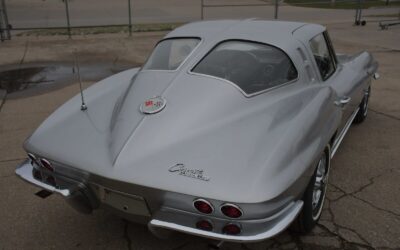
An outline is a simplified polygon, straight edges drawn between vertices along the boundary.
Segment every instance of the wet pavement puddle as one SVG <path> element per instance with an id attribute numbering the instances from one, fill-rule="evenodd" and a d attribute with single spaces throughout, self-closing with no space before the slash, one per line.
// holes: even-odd
<path id="1" fill-rule="evenodd" d="M 10 65 L 0 66 L 0 90 L 6 91 L 9 97 L 21 97 L 39 94 L 60 88 L 72 83 L 78 82 L 78 78 L 77 69 L 73 63 L 56 63 L 28 63 L 21 65 Z M 79 65 L 81 79 L 82 82 L 89 81 L 98 81 L 109 76 L 130 68 L 137 67 L 137 65 L 117 65 L 109 63 L 87 63 Z"/>

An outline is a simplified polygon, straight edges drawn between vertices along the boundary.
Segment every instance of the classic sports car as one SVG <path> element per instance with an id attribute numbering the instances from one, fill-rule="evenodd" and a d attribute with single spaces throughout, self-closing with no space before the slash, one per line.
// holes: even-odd
<path id="1" fill-rule="evenodd" d="M 23 144 L 29 158 L 16 169 L 16 174 L 25 180 L 48 191 L 60 194 L 79 211 L 89 212 L 100 207 L 109 209 L 131 220 L 146 223 L 152 232 L 168 229 L 224 241 L 245 242 L 260 241 L 278 234 L 295 221 L 298 229 L 305 232 L 310 231 L 319 219 L 324 202 L 329 172 L 330 161 L 351 124 L 361 122 L 366 118 L 372 77 L 377 78 L 377 63 L 367 51 L 350 56 L 336 54 L 325 28 L 319 25 L 293 22 L 253 20 L 230 20 L 195 22 L 176 29 L 159 42 L 143 67 L 124 71 L 99 82 L 83 92 L 87 107 L 80 108 L 81 96 L 77 95 L 54 112 Z"/>

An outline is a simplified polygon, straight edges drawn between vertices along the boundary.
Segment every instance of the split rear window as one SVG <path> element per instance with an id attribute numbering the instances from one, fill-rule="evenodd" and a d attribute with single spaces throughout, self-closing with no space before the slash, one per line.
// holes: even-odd
<path id="1" fill-rule="evenodd" d="M 144 66 L 143 67 L 144 70 L 176 70 L 190 54 L 193 51 L 200 41 L 200 38 L 174 38 L 170 39 L 166 39 L 157 44 L 157 45 Z"/>
<path id="2" fill-rule="evenodd" d="M 248 95 L 251 95 L 284 84 L 293 80 L 297 79 L 298 75 L 297 71 L 292 62 L 284 52 L 277 48 L 269 45 L 246 41 L 232 40 L 220 43 L 215 47 L 193 68 L 192 72 L 212 76 L 226 80 L 235 84 Z"/>

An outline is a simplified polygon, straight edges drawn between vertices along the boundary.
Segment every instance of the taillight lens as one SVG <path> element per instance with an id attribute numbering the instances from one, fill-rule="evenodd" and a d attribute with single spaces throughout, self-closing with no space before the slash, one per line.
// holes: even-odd
<path id="1" fill-rule="evenodd" d="M 40 160 L 42 167 L 43 167 L 47 169 L 52 172 L 54 172 L 54 168 L 53 167 L 49 161 L 43 158 Z"/>
<path id="2" fill-rule="evenodd" d="M 34 164 L 39 165 L 37 161 L 37 159 L 35 155 L 31 153 L 28 153 L 28 156 L 31 161 L 32 166 Z"/>
<path id="3" fill-rule="evenodd" d="M 238 218 L 242 216 L 242 211 L 238 206 L 231 204 L 226 204 L 221 207 L 221 212 L 226 216 L 232 218 Z"/>
<path id="4" fill-rule="evenodd" d="M 213 212 L 213 208 L 211 204 L 207 201 L 203 199 L 198 199 L 194 201 L 194 207 L 200 212 L 206 214 L 211 214 Z"/>
<path id="5" fill-rule="evenodd" d="M 213 230 L 213 226 L 211 222 L 206 220 L 201 220 L 196 223 L 196 227 L 199 229 L 207 231 L 211 231 Z"/>
<path id="6" fill-rule="evenodd" d="M 233 224 L 228 224 L 224 226 L 222 231 L 223 231 L 224 234 L 233 235 L 237 235 L 241 233 L 241 229 L 239 225 Z"/>

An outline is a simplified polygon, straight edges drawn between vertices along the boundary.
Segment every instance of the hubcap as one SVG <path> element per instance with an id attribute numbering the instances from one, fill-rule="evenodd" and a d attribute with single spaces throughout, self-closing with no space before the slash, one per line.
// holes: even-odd
<path id="1" fill-rule="evenodd" d="M 312 199 L 313 219 L 316 220 L 319 216 L 322 210 L 322 207 L 324 202 L 327 185 L 328 177 L 328 167 L 329 167 L 327 162 L 326 153 L 324 153 L 318 163 L 316 175 L 313 192 Z"/>

